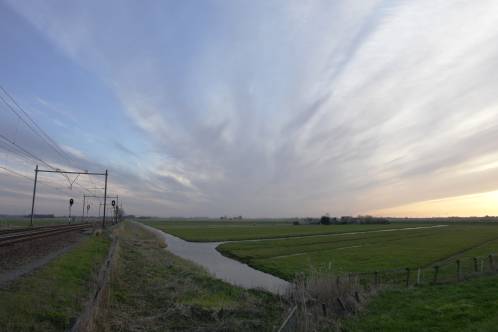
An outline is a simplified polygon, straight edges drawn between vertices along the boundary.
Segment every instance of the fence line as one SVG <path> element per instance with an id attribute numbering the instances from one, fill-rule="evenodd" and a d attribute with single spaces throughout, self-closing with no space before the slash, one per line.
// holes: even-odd
<path id="1" fill-rule="evenodd" d="M 348 316 L 357 312 L 364 306 L 366 298 L 375 293 L 383 286 L 406 287 L 425 285 L 460 282 L 470 278 L 485 275 L 490 275 L 498 273 L 498 256 L 494 253 L 484 256 L 462 257 L 452 261 L 448 260 L 423 267 L 411 267 L 387 270 L 381 270 L 370 272 L 335 274 L 331 271 L 312 270 L 309 276 L 303 273 L 297 275 L 291 291 L 287 296 L 292 308 L 277 331 L 282 332 L 318 330 L 320 326 L 335 326 L 340 329 L 340 317 Z"/>
<path id="2" fill-rule="evenodd" d="M 357 277 L 363 285 L 373 286 L 377 287 L 381 285 L 403 285 L 407 287 L 415 285 L 445 283 L 458 282 L 473 277 L 485 274 L 490 274 L 498 272 L 498 264 L 495 253 L 484 256 L 480 256 L 459 258 L 453 261 L 446 261 L 433 264 L 430 266 L 411 268 L 409 267 L 405 268 L 375 271 L 371 272 L 349 273 L 347 275 Z"/>

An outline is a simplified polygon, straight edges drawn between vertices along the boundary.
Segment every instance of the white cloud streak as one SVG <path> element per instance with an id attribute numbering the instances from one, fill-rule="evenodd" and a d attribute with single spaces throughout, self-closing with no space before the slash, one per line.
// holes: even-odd
<path id="1" fill-rule="evenodd" d="M 129 117 L 143 132 L 154 152 L 141 154 L 140 175 L 125 184 L 137 195 L 136 209 L 142 213 L 196 215 L 242 214 L 254 216 L 301 215 L 324 213 L 351 214 L 424 200 L 496 189 L 488 180 L 497 175 L 496 143 L 498 139 L 498 7 L 497 1 L 340 1 L 172 2 L 122 3 L 62 2 L 12 1 L 11 5 L 71 58 L 110 85 Z M 471 172 L 457 171 L 459 167 L 484 158 L 490 167 L 480 165 Z M 160 202 L 169 204 L 166 212 Z"/>

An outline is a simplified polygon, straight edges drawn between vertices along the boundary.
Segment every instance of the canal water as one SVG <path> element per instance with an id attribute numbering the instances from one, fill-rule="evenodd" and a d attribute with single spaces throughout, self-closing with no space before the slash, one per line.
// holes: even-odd
<path id="1" fill-rule="evenodd" d="M 248 289 L 253 288 L 260 288 L 276 294 L 284 294 L 290 285 L 287 281 L 255 269 L 245 264 L 224 256 L 217 251 L 216 247 L 224 242 L 189 242 L 154 228 L 141 224 L 144 227 L 158 235 L 159 237 L 163 238 L 167 245 L 167 250 L 180 257 L 191 261 L 205 268 L 210 274 L 231 284 Z"/>

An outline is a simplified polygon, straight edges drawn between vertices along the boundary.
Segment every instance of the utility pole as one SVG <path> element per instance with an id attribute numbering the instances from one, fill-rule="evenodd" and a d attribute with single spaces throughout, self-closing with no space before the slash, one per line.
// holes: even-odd
<path id="1" fill-rule="evenodd" d="M 103 215 L 102 224 L 102 228 L 105 228 L 106 209 L 107 193 L 107 183 L 108 175 L 108 171 L 106 168 L 105 175 L 105 179 L 104 196 L 104 204 Z"/>
<path id="2" fill-rule="evenodd" d="M 83 198 L 83 203 L 82 218 L 82 222 L 83 222 L 85 218 L 84 219 L 85 215 L 84 215 L 85 213 L 85 209 L 86 205 L 85 207 L 86 200 L 86 196 L 84 193 Z"/>
<path id="3" fill-rule="evenodd" d="M 36 165 L 35 172 L 34 187 L 33 191 L 32 204 L 30 220 L 30 225 L 32 228 L 33 224 L 33 221 L 34 207 L 36 191 L 37 182 L 38 166 L 39 165 Z"/>
<path id="4" fill-rule="evenodd" d="M 88 172 L 88 171 L 83 172 L 69 171 L 64 171 L 59 169 L 53 170 L 43 170 L 38 168 L 38 165 L 36 165 L 35 172 L 35 179 L 33 193 L 32 202 L 32 206 L 30 220 L 30 225 L 33 226 L 33 222 L 34 208 L 36 192 L 37 180 L 37 174 L 40 172 L 48 173 L 71 174 L 77 174 L 105 176 L 105 181 L 104 210 L 103 221 L 102 223 L 104 228 L 105 218 L 105 206 L 107 195 L 107 186 L 108 174 L 108 170 L 105 171 L 105 173 Z M 84 216 L 84 204 L 83 206 L 83 218 Z"/>

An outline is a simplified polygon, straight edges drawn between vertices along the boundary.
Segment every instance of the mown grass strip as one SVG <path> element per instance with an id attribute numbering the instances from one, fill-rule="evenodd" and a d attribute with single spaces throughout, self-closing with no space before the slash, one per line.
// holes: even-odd
<path id="1" fill-rule="evenodd" d="M 110 240 L 103 236 L 92 236 L 85 239 L 65 254 L 30 275 L 23 277 L 4 288 L 0 288 L 0 331 L 63 331 L 71 327 L 82 310 L 84 303 L 88 298 L 93 279 L 98 271 L 108 251 Z"/>

